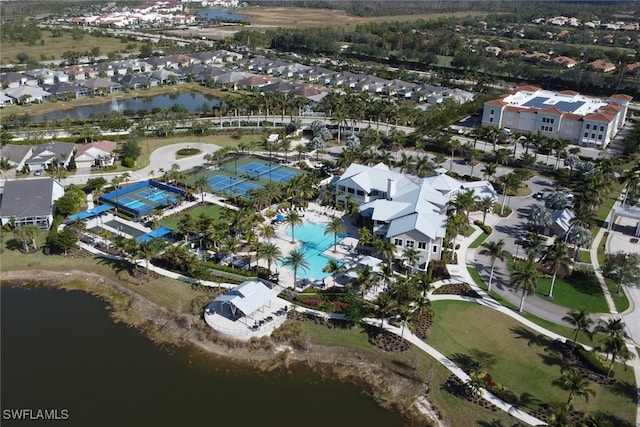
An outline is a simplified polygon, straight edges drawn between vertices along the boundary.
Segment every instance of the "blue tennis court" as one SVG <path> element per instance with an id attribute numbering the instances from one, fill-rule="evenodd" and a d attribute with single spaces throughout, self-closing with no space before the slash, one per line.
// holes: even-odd
<path id="1" fill-rule="evenodd" d="M 280 182 L 287 182 L 297 174 L 296 172 L 283 169 L 281 165 L 270 165 L 255 161 L 248 164 L 238 167 L 238 171 L 245 173 L 249 175 L 264 176 L 268 174 L 270 179 Z"/>
<path id="2" fill-rule="evenodd" d="M 122 206 L 128 206 L 137 200 L 127 197 L 123 197 L 118 200 L 118 204 Z"/>
<path id="3" fill-rule="evenodd" d="M 247 192 L 254 189 L 261 188 L 259 185 L 256 185 L 236 178 L 223 175 L 215 175 L 207 179 L 207 183 L 213 190 L 218 192 L 225 191 L 229 193 L 245 196 Z"/>

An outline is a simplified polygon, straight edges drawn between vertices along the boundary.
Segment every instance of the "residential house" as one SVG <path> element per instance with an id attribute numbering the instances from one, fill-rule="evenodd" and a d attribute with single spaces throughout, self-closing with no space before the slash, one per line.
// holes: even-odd
<path id="1" fill-rule="evenodd" d="M 187 77 L 183 75 L 176 73 L 176 72 L 164 69 L 161 69 L 152 71 L 150 75 L 151 79 L 157 80 L 161 85 L 172 84 L 178 84 L 187 82 Z"/>
<path id="2" fill-rule="evenodd" d="M 267 85 L 280 81 L 280 79 L 274 77 L 266 76 L 262 76 L 252 75 L 247 77 L 236 82 L 236 86 L 240 88 L 247 89 L 260 88 Z"/>
<path id="3" fill-rule="evenodd" d="M 116 141 L 101 140 L 79 146 L 76 152 L 75 158 L 76 164 L 78 168 L 89 168 L 93 166 L 109 166 L 113 164 L 115 159 L 114 152 L 117 146 Z"/>
<path id="4" fill-rule="evenodd" d="M 0 83 L 3 88 L 17 88 L 21 86 L 37 86 L 38 82 L 36 78 L 27 75 L 22 73 L 12 72 L 0 73 Z"/>
<path id="5" fill-rule="evenodd" d="M 610 72 L 615 70 L 616 68 L 615 64 L 601 60 L 596 60 L 594 61 L 589 63 L 588 65 L 593 69 L 597 71 L 606 72 Z"/>
<path id="6" fill-rule="evenodd" d="M 34 149 L 33 154 L 27 161 L 26 163 L 32 171 L 39 170 L 47 170 L 54 162 L 56 166 L 66 168 L 68 165 L 74 152 L 75 146 L 73 143 L 69 143 L 56 141 L 49 141 L 38 146 Z"/>
<path id="7" fill-rule="evenodd" d="M 33 151 L 31 145 L 20 145 L 8 144 L 0 147 L 0 158 L 7 160 L 9 164 L 17 170 L 22 170 L 28 158 L 32 157 Z"/>
<path id="8" fill-rule="evenodd" d="M 138 74 L 128 74 L 124 76 L 116 77 L 111 78 L 125 88 L 132 89 L 132 90 L 147 89 L 154 86 L 157 86 L 157 80 L 151 78 L 150 73 L 142 73 Z"/>
<path id="9" fill-rule="evenodd" d="M 52 85 L 45 85 L 44 89 L 50 93 L 53 98 L 60 100 L 67 100 L 71 98 L 76 98 L 76 99 L 89 97 L 92 93 L 91 89 L 75 84 L 66 82 L 64 83 L 56 83 Z"/>
<path id="10" fill-rule="evenodd" d="M 12 223 L 16 227 L 28 225 L 35 225 L 40 228 L 45 230 L 50 228 L 53 222 L 54 212 L 54 202 L 64 195 L 64 187 L 56 181 L 50 178 L 45 178 L 41 179 L 15 180 L 5 182 L 4 189 L 0 206 L 0 221 L 2 225 L 8 224 Z"/>
<path id="11" fill-rule="evenodd" d="M 97 77 L 97 78 L 87 79 L 83 81 L 78 82 L 78 84 L 91 90 L 93 94 L 119 93 L 123 91 L 123 87 L 120 83 L 112 81 L 106 78 Z"/>
<path id="12" fill-rule="evenodd" d="M 14 104 L 14 99 L 10 97 L 5 94 L 4 90 L 0 90 L 0 107 L 4 107 L 5 106 Z"/>
<path id="13" fill-rule="evenodd" d="M 561 66 L 568 68 L 572 68 L 576 66 L 577 65 L 577 61 L 569 57 L 565 56 L 558 56 L 553 59 L 553 62 L 558 65 Z"/>
<path id="14" fill-rule="evenodd" d="M 51 95 L 48 91 L 44 90 L 39 87 L 27 86 L 22 86 L 14 88 L 8 88 L 4 90 L 5 95 L 15 101 L 14 103 L 22 105 L 27 104 L 34 103 L 41 103 L 51 98 Z"/>

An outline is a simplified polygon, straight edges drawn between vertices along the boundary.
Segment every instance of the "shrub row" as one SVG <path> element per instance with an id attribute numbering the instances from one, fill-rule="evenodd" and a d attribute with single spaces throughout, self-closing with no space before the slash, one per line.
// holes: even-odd
<path id="1" fill-rule="evenodd" d="M 209 268 L 216 271 L 228 273 L 233 275 L 246 277 L 253 278 L 257 277 L 256 273 L 251 271 L 241 270 L 230 266 L 226 266 L 218 264 L 211 262 L 206 262 L 205 265 Z"/>
<path id="2" fill-rule="evenodd" d="M 488 235 L 492 233 L 492 227 L 484 224 L 479 220 L 475 220 L 474 223 L 477 226 L 486 234 L 488 234 Z"/>
<path id="3" fill-rule="evenodd" d="M 597 373 L 604 375 L 609 375 L 609 368 L 606 363 L 604 359 L 599 354 L 585 350 L 582 346 L 577 348 L 577 354 L 581 361 L 585 364 L 587 368 Z M 612 371 L 611 376 L 615 373 Z"/>

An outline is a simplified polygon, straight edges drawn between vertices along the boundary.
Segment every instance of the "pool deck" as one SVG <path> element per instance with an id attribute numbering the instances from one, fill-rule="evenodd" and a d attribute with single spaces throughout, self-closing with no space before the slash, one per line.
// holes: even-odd
<path id="1" fill-rule="evenodd" d="M 357 228 L 351 225 L 344 212 L 324 207 L 314 203 L 310 203 L 307 209 L 298 209 L 301 214 L 305 222 L 311 222 L 319 224 L 327 224 L 333 216 L 347 219 L 345 226 L 347 229 L 347 237 L 343 238 L 338 244 L 334 253 L 332 245 L 326 250 L 322 254 L 330 258 L 336 259 L 345 263 L 345 267 L 348 269 L 356 265 L 357 261 L 361 256 L 356 250 L 358 239 L 350 236 L 357 235 Z M 292 250 L 300 248 L 303 244 L 301 241 L 297 240 L 292 244 L 291 237 L 286 234 L 289 227 L 285 222 L 278 225 L 274 225 L 275 233 L 273 240 L 280 248 L 284 257 Z M 281 286 L 290 287 L 293 285 L 293 272 L 289 269 L 285 267 L 277 267 L 277 271 L 280 273 L 279 282 Z M 314 285 L 322 287 L 322 283 L 319 279 L 312 283 L 308 282 L 301 278 L 304 274 L 299 272 L 297 285 L 294 289 L 301 290 L 310 285 Z M 332 277 L 327 277 L 324 281 L 326 287 L 335 285 L 342 286 L 341 284 L 334 282 Z M 266 262 L 261 260 L 260 265 L 266 266 Z"/>

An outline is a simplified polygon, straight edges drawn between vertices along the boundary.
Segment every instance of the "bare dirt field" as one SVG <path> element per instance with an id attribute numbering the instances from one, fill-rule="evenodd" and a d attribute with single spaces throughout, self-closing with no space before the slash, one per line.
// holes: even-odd
<path id="1" fill-rule="evenodd" d="M 348 15 L 345 11 L 328 9 L 286 8 L 282 7 L 276 8 L 256 8 L 243 9 L 240 13 L 250 16 L 251 27 L 263 27 L 304 28 L 325 26 L 332 25 L 336 26 L 349 25 L 355 25 L 368 22 L 403 21 L 430 20 L 446 17 L 459 16 L 457 17 L 486 15 L 486 12 L 477 12 L 467 11 L 452 13 L 431 13 L 406 15 L 371 17 L 360 17 Z"/>

